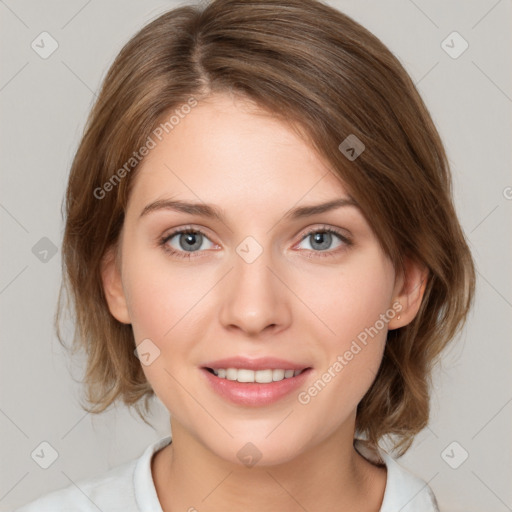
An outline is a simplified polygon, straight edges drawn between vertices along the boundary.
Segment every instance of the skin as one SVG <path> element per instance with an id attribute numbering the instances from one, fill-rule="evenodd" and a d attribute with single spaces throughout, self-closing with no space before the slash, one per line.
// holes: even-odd
<path id="1" fill-rule="evenodd" d="M 110 311 L 118 321 L 132 325 L 136 344 L 149 337 L 161 354 L 143 370 L 155 393 L 171 413 L 172 443 L 152 457 L 153 480 L 164 512 L 196 510 L 365 511 L 378 511 L 384 494 L 387 470 L 369 463 L 353 448 L 356 408 L 373 381 L 381 361 L 388 330 L 408 324 L 418 311 L 424 291 L 425 271 L 407 260 L 406 272 L 398 276 L 359 208 L 350 206 L 292 221 L 283 217 L 289 209 L 348 196 L 348 192 L 323 159 L 287 125 L 269 116 L 241 98 L 218 94 L 198 104 L 148 155 L 139 169 L 129 200 L 117 260 L 113 250 L 105 254 L 102 276 Z M 296 391 L 273 404 L 260 407 L 238 406 L 215 394 L 199 369 L 205 362 L 235 355 L 252 357 L 273 356 L 313 367 L 303 391 L 322 376 L 365 327 L 372 326 L 397 300 L 401 303 L 400 320 L 395 316 L 306 406 L 298 402 Z M 225 222 L 163 208 L 139 217 L 146 204 L 165 198 L 212 204 L 224 210 Z M 180 245 L 186 235 L 175 235 L 166 245 L 193 256 L 189 259 L 169 255 L 157 241 L 177 227 L 199 229 L 206 235 L 199 249 L 187 253 Z M 305 237 L 307 229 L 333 227 L 352 240 L 351 246 L 335 235 L 325 250 L 311 236 Z M 247 236 L 255 238 L 263 252 L 250 264 L 235 251 Z M 248 468 L 238 459 L 237 452 L 250 441 L 263 455 L 256 465 Z"/>

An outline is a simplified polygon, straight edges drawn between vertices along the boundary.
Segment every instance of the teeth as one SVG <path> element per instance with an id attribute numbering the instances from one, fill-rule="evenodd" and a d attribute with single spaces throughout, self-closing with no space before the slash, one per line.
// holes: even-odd
<path id="1" fill-rule="evenodd" d="M 279 369 L 275 369 L 273 370 L 272 371 L 272 380 L 275 381 L 279 381 L 284 379 L 285 375 L 285 370 Z"/>
<path id="2" fill-rule="evenodd" d="M 303 371 L 301 370 L 267 369 L 254 371 L 255 370 L 244 369 L 229 368 L 225 369 L 213 369 L 214 374 L 220 378 L 243 383 L 270 383 L 279 381 L 299 375 Z"/>

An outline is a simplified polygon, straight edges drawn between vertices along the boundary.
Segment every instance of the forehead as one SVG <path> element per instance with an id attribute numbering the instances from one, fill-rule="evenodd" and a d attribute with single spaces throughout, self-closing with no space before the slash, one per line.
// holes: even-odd
<path id="1" fill-rule="evenodd" d="M 129 203 L 140 208 L 147 201 L 170 195 L 184 197 L 191 200 L 262 209 L 272 204 L 286 202 L 290 207 L 304 198 L 331 199 L 335 196 L 347 196 L 347 191 L 341 180 L 332 170 L 329 165 L 290 125 L 255 107 L 252 103 L 226 95 L 216 95 L 201 102 L 159 139 L 140 165 L 133 186 Z"/>

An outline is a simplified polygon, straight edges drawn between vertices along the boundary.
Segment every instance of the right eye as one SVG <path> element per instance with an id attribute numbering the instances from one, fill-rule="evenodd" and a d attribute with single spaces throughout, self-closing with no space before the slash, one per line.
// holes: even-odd
<path id="1" fill-rule="evenodd" d="M 178 229 L 169 234 L 166 235 L 159 241 L 164 250 L 174 256 L 190 259 L 195 252 L 201 252 L 201 248 L 206 249 L 203 246 L 205 241 L 210 239 L 200 230 L 188 228 Z M 170 242 L 176 237 L 177 244 Z"/>

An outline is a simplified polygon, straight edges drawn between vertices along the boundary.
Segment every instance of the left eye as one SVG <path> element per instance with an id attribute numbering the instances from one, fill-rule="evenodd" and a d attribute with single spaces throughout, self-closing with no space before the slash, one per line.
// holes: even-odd
<path id="1" fill-rule="evenodd" d="M 330 249 L 335 249 L 343 244 L 343 241 L 346 245 L 349 243 L 348 239 L 336 231 L 331 229 L 324 228 L 311 231 L 302 238 L 301 243 L 305 241 L 310 241 L 310 248 L 305 248 L 309 250 L 320 251 L 324 251 Z M 341 241 L 338 246 L 334 247 L 335 248 L 331 247 L 333 240 L 333 236 L 339 238 L 337 239 Z"/>

